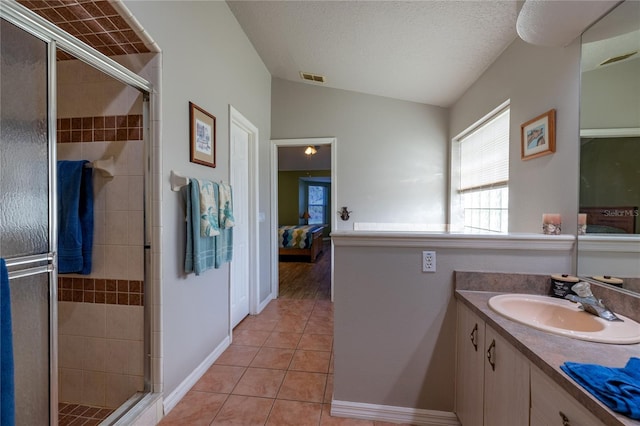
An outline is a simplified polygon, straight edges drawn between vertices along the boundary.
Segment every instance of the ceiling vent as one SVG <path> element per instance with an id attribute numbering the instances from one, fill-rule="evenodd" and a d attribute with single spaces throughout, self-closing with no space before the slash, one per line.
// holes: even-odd
<path id="1" fill-rule="evenodd" d="M 300 71 L 300 75 L 303 80 L 309 81 L 317 83 L 325 83 L 326 81 L 326 77 L 321 75 L 314 74 Z"/>
<path id="2" fill-rule="evenodd" d="M 602 66 L 621 61 L 630 57 L 638 53 L 638 51 L 633 51 L 635 52 L 631 52 L 621 55 L 607 59 L 599 64 L 599 66 Z"/>

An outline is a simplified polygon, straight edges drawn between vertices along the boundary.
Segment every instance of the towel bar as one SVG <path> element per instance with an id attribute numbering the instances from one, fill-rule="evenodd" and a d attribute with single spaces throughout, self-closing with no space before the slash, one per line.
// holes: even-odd
<path id="1" fill-rule="evenodd" d="M 48 254 L 31 255 L 11 258 L 6 258 L 5 260 L 7 268 L 9 268 L 21 265 L 25 265 L 30 263 L 45 262 L 51 262 L 54 258 L 53 254 L 46 253 Z"/>
<path id="2" fill-rule="evenodd" d="M 26 269 L 16 271 L 12 271 L 8 272 L 8 276 L 9 280 L 35 275 L 43 273 L 47 273 L 53 271 L 53 265 L 44 265 L 42 266 L 34 267 Z"/>
<path id="3" fill-rule="evenodd" d="M 190 181 L 190 179 L 177 173 L 172 170 L 170 173 L 170 178 L 171 190 L 175 192 L 179 192 L 181 187 L 188 185 Z"/>
<path id="4" fill-rule="evenodd" d="M 115 165 L 113 156 L 112 156 L 102 160 L 96 160 L 85 165 L 85 167 L 92 168 L 101 172 L 104 177 L 114 177 L 114 171 Z"/>

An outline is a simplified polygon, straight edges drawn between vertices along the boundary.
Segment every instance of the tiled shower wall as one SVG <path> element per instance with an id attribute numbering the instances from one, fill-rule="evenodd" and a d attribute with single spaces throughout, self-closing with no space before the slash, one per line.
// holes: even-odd
<path id="1" fill-rule="evenodd" d="M 144 387 L 143 342 L 144 219 L 142 105 L 140 92 L 108 77 L 79 61 L 58 62 L 58 88 L 57 152 L 59 160 L 92 160 L 114 158 L 114 177 L 107 177 L 94 170 L 94 241 L 91 274 L 86 276 L 71 274 L 60 275 L 58 284 L 59 314 L 59 401 L 63 402 L 115 408 Z"/>

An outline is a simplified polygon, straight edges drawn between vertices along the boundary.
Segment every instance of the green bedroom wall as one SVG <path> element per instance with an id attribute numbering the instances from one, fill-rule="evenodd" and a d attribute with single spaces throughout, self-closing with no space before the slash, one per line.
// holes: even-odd
<path id="1" fill-rule="evenodd" d="M 583 139 L 580 157 L 580 207 L 589 207 L 618 206 L 640 207 L 640 194 L 637 190 L 638 182 L 637 148 L 640 143 L 640 138 L 628 137 L 630 138 L 607 138 L 587 140 Z M 636 233 L 640 228 L 640 217 L 636 217 Z"/>
<path id="2" fill-rule="evenodd" d="M 298 170 L 296 171 L 278 171 L 278 221 L 279 225 L 296 225 L 301 223 L 299 217 L 302 212 L 299 209 L 299 179 L 309 177 L 331 177 L 331 170 L 316 170 L 312 171 Z M 330 230 L 330 223 L 326 233 Z"/>

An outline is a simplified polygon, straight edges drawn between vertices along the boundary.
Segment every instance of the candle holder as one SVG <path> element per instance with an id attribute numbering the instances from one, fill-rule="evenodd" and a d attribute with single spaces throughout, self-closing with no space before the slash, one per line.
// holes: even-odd
<path id="1" fill-rule="evenodd" d="M 561 214 L 543 214 L 542 226 L 543 234 L 550 235 L 559 235 L 561 232 Z"/>
<path id="2" fill-rule="evenodd" d="M 578 225 L 577 234 L 580 235 L 584 235 L 586 234 L 587 226 L 587 214 L 580 213 L 579 215 L 578 213 Z"/>

